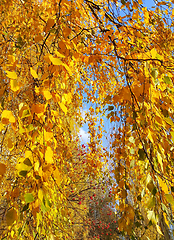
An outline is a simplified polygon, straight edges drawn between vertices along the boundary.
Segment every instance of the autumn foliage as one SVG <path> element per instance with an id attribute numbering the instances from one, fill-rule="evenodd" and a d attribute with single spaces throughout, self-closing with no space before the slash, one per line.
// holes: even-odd
<path id="1" fill-rule="evenodd" d="M 109 230 L 99 231 L 101 215 L 107 220 L 102 219 L 101 226 L 109 227 L 108 218 L 112 223 L 112 231 L 115 240 L 121 235 L 128 237 L 142 239 L 149 230 L 155 227 L 155 237 L 167 239 L 171 238 L 170 230 L 174 208 L 174 146 L 174 111 L 173 70 L 174 66 L 173 53 L 174 40 L 173 29 L 173 1 L 156 1 L 154 8 L 147 8 L 141 0 L 115 0 L 103 1 L 77 0 L 73 1 L 65 0 L 34 1 L 30 0 L 2 0 L 0 6 L 0 112 L 0 181 L 1 185 L 0 220 L 1 225 L 0 232 L 2 239 L 92 239 L 96 238 L 109 239 Z M 88 124 L 89 144 L 83 145 L 78 138 L 80 128 L 84 123 Z M 100 214 L 102 194 L 107 203 L 105 209 L 109 208 L 114 217 L 99 214 L 94 217 L 90 209 L 94 208 Z M 104 121 L 107 117 L 110 122 L 110 127 L 107 148 L 103 147 L 105 134 Z M 89 107 L 84 120 L 82 113 L 84 100 Z M 92 223 L 98 224 L 96 229 Z"/>

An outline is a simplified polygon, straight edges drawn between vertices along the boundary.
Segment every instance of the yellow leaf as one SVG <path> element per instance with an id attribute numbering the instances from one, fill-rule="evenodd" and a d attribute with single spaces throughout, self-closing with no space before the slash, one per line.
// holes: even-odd
<path id="1" fill-rule="evenodd" d="M 118 220 L 119 231 L 123 231 L 126 226 L 126 221 L 123 217 Z"/>
<path id="2" fill-rule="evenodd" d="M 169 222 L 167 218 L 167 215 L 164 211 L 163 214 L 165 222 L 168 226 L 170 229 L 170 225 Z"/>
<path id="3" fill-rule="evenodd" d="M 17 169 L 20 175 L 21 170 L 22 171 L 28 172 L 31 168 L 32 167 L 25 164 L 22 162 L 16 165 L 16 169 Z"/>
<path id="4" fill-rule="evenodd" d="M 33 70 L 30 66 L 30 71 L 32 76 L 34 77 L 32 78 L 38 78 L 38 76 L 35 70 Z"/>
<path id="5" fill-rule="evenodd" d="M 6 165 L 2 163 L 0 163 L 0 175 L 1 175 L 5 174 L 6 170 Z"/>
<path id="6" fill-rule="evenodd" d="M 8 110 L 4 110 L 2 113 L 1 118 L 2 123 L 4 124 L 8 124 L 9 122 L 14 123 L 15 122 L 15 118 L 12 113 L 12 112 Z"/>
<path id="7" fill-rule="evenodd" d="M 68 104 L 72 103 L 71 102 L 72 94 L 70 93 L 66 94 L 65 93 L 62 97 L 62 102 L 65 103 L 66 102 Z"/>
<path id="8" fill-rule="evenodd" d="M 53 152 L 51 148 L 52 147 L 47 147 L 47 149 L 45 153 L 45 160 L 46 162 L 51 164 L 51 163 L 55 162 L 53 160 Z"/>
<path id="9" fill-rule="evenodd" d="M 133 220 L 135 215 L 133 208 L 130 206 L 129 205 L 126 209 L 125 208 L 126 212 L 127 217 Z"/>
<path id="10" fill-rule="evenodd" d="M 72 76 L 72 72 L 70 68 L 68 67 L 69 66 L 63 63 L 62 65 L 65 67 L 68 72 L 70 76 Z"/>
<path id="11" fill-rule="evenodd" d="M 154 211 L 150 211 L 150 209 L 147 213 L 147 218 L 152 221 L 152 223 L 156 224 L 157 222 L 156 217 Z"/>
<path id="12" fill-rule="evenodd" d="M 165 194 L 166 200 L 171 204 L 174 206 L 174 200 L 172 195 L 170 194 Z"/>
<path id="13" fill-rule="evenodd" d="M 53 137 L 53 132 L 48 132 L 44 131 L 45 140 L 48 141 L 50 141 Z"/>
<path id="14" fill-rule="evenodd" d="M 169 192 L 167 184 L 159 177 L 158 179 L 160 187 L 161 187 L 164 192 L 164 193 L 168 194 Z"/>
<path id="15" fill-rule="evenodd" d="M 8 59 L 11 64 L 13 64 L 15 61 L 15 57 L 12 55 L 8 55 Z"/>
<path id="16" fill-rule="evenodd" d="M 14 72 L 6 71 L 7 75 L 8 78 L 13 79 L 17 79 L 17 76 L 16 72 L 12 71 Z"/>
<path id="17" fill-rule="evenodd" d="M 57 56 L 58 57 L 65 58 L 65 56 L 64 55 L 60 53 L 56 50 L 55 52 Z"/>
<path id="18" fill-rule="evenodd" d="M 58 58 L 55 58 L 51 55 L 49 55 L 49 58 L 53 65 L 64 65 L 62 61 Z"/>
<path id="19" fill-rule="evenodd" d="M 156 225 L 157 231 L 159 234 L 163 235 L 163 234 L 159 225 Z"/>
<path id="20" fill-rule="evenodd" d="M 61 181 L 60 173 L 58 169 L 56 168 L 57 169 L 53 172 L 54 178 L 55 179 L 58 186 L 60 185 Z"/>
<path id="21" fill-rule="evenodd" d="M 4 128 L 4 126 L 1 122 L 0 124 L 0 130 L 1 132 Z"/>
<path id="22" fill-rule="evenodd" d="M 148 133 L 148 137 L 151 142 L 154 143 L 154 141 L 152 137 L 152 133 L 149 128 Z"/>
<path id="23" fill-rule="evenodd" d="M 25 152 L 25 158 L 31 158 L 32 160 L 32 152 L 28 150 L 26 151 Z"/>
<path id="24" fill-rule="evenodd" d="M 38 160 L 37 162 L 35 162 L 34 166 L 34 170 L 36 171 L 40 170 L 39 169 L 40 164 Z"/>
<path id="25" fill-rule="evenodd" d="M 44 96 L 46 99 L 47 100 L 51 99 L 52 97 L 52 96 L 49 90 L 44 90 L 46 91 L 43 91 Z"/>
<path id="26" fill-rule="evenodd" d="M 43 197 L 43 191 L 44 190 L 40 189 L 38 191 L 38 198 L 42 203 Z"/>
<path id="27" fill-rule="evenodd" d="M 172 18 L 174 15 L 174 8 L 172 11 Z"/>
<path id="28" fill-rule="evenodd" d="M 16 79 L 11 79 L 10 82 L 10 86 L 11 90 L 15 92 L 19 90 L 20 88 L 18 84 Z"/>
<path id="29" fill-rule="evenodd" d="M 157 150 L 157 158 L 160 165 L 161 167 L 162 172 L 163 170 L 163 163 L 161 155 Z"/>
<path id="30" fill-rule="evenodd" d="M 157 52 L 154 47 L 151 51 L 152 58 L 156 58 Z"/>
<path id="31" fill-rule="evenodd" d="M 6 215 L 6 222 L 8 226 L 11 226 L 17 219 L 17 214 L 16 210 L 12 209 L 8 211 Z"/>
<path id="32" fill-rule="evenodd" d="M 67 112 L 67 108 L 63 103 L 59 103 L 59 105 L 64 113 L 66 114 Z"/>

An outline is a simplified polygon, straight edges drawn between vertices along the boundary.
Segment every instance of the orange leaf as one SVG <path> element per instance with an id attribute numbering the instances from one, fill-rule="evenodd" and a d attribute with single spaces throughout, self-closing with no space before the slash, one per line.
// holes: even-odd
<path id="1" fill-rule="evenodd" d="M 2 163 L 0 163 L 0 175 L 4 175 L 6 171 L 6 165 Z"/>
<path id="2" fill-rule="evenodd" d="M 8 226 L 11 226 L 17 219 L 17 214 L 16 210 L 12 209 L 8 211 L 6 215 L 6 222 Z"/>

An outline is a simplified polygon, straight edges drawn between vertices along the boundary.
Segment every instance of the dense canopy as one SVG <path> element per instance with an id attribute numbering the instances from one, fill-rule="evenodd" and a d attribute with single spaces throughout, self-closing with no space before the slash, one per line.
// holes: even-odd
<path id="1" fill-rule="evenodd" d="M 2 196 L 0 204 L 0 234 L 3 239 L 95 239 L 120 239 L 122 235 L 129 239 L 142 239 L 149 234 L 155 239 L 171 239 L 172 234 L 174 203 L 174 86 L 174 66 L 173 49 L 174 45 L 173 22 L 174 14 L 173 1 L 156 1 L 149 7 L 141 0 L 71 0 L 44 0 L 40 1 L 26 0 L 0 0 L 0 7 L 0 121 L 0 192 Z M 84 123 L 88 124 L 89 143 L 83 145 L 79 139 L 79 132 Z M 104 122 L 106 118 L 111 122 L 109 133 L 105 133 Z M 88 103 L 87 115 L 83 116 L 84 101 Z M 110 137 L 103 140 L 106 135 Z"/>

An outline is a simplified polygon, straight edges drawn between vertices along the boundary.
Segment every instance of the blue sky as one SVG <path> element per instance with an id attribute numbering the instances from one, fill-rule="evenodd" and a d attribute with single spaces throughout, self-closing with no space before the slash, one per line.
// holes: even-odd
<path id="1" fill-rule="evenodd" d="M 114 123 L 110 123 L 110 119 L 109 121 L 106 117 L 102 117 L 104 121 L 104 130 L 106 131 L 105 135 L 102 140 L 103 140 L 103 147 L 108 148 L 109 146 L 109 141 L 105 139 L 107 138 L 106 137 L 110 138 L 109 137 L 110 131 L 113 126 Z M 88 128 L 88 124 L 87 123 L 83 125 L 84 126 L 80 128 L 80 132 L 79 133 L 82 144 L 89 142 L 90 138 L 89 140 Z M 94 103 L 88 103 L 84 102 L 83 105 L 83 109 L 81 110 L 82 114 L 82 115 L 85 119 L 85 112 L 87 112 L 90 107 L 96 107 L 96 104 Z M 155 5 L 154 1 L 152 0 L 143 0 L 143 3 L 144 7 L 150 8 Z M 84 96 L 85 98 L 85 95 Z"/>

